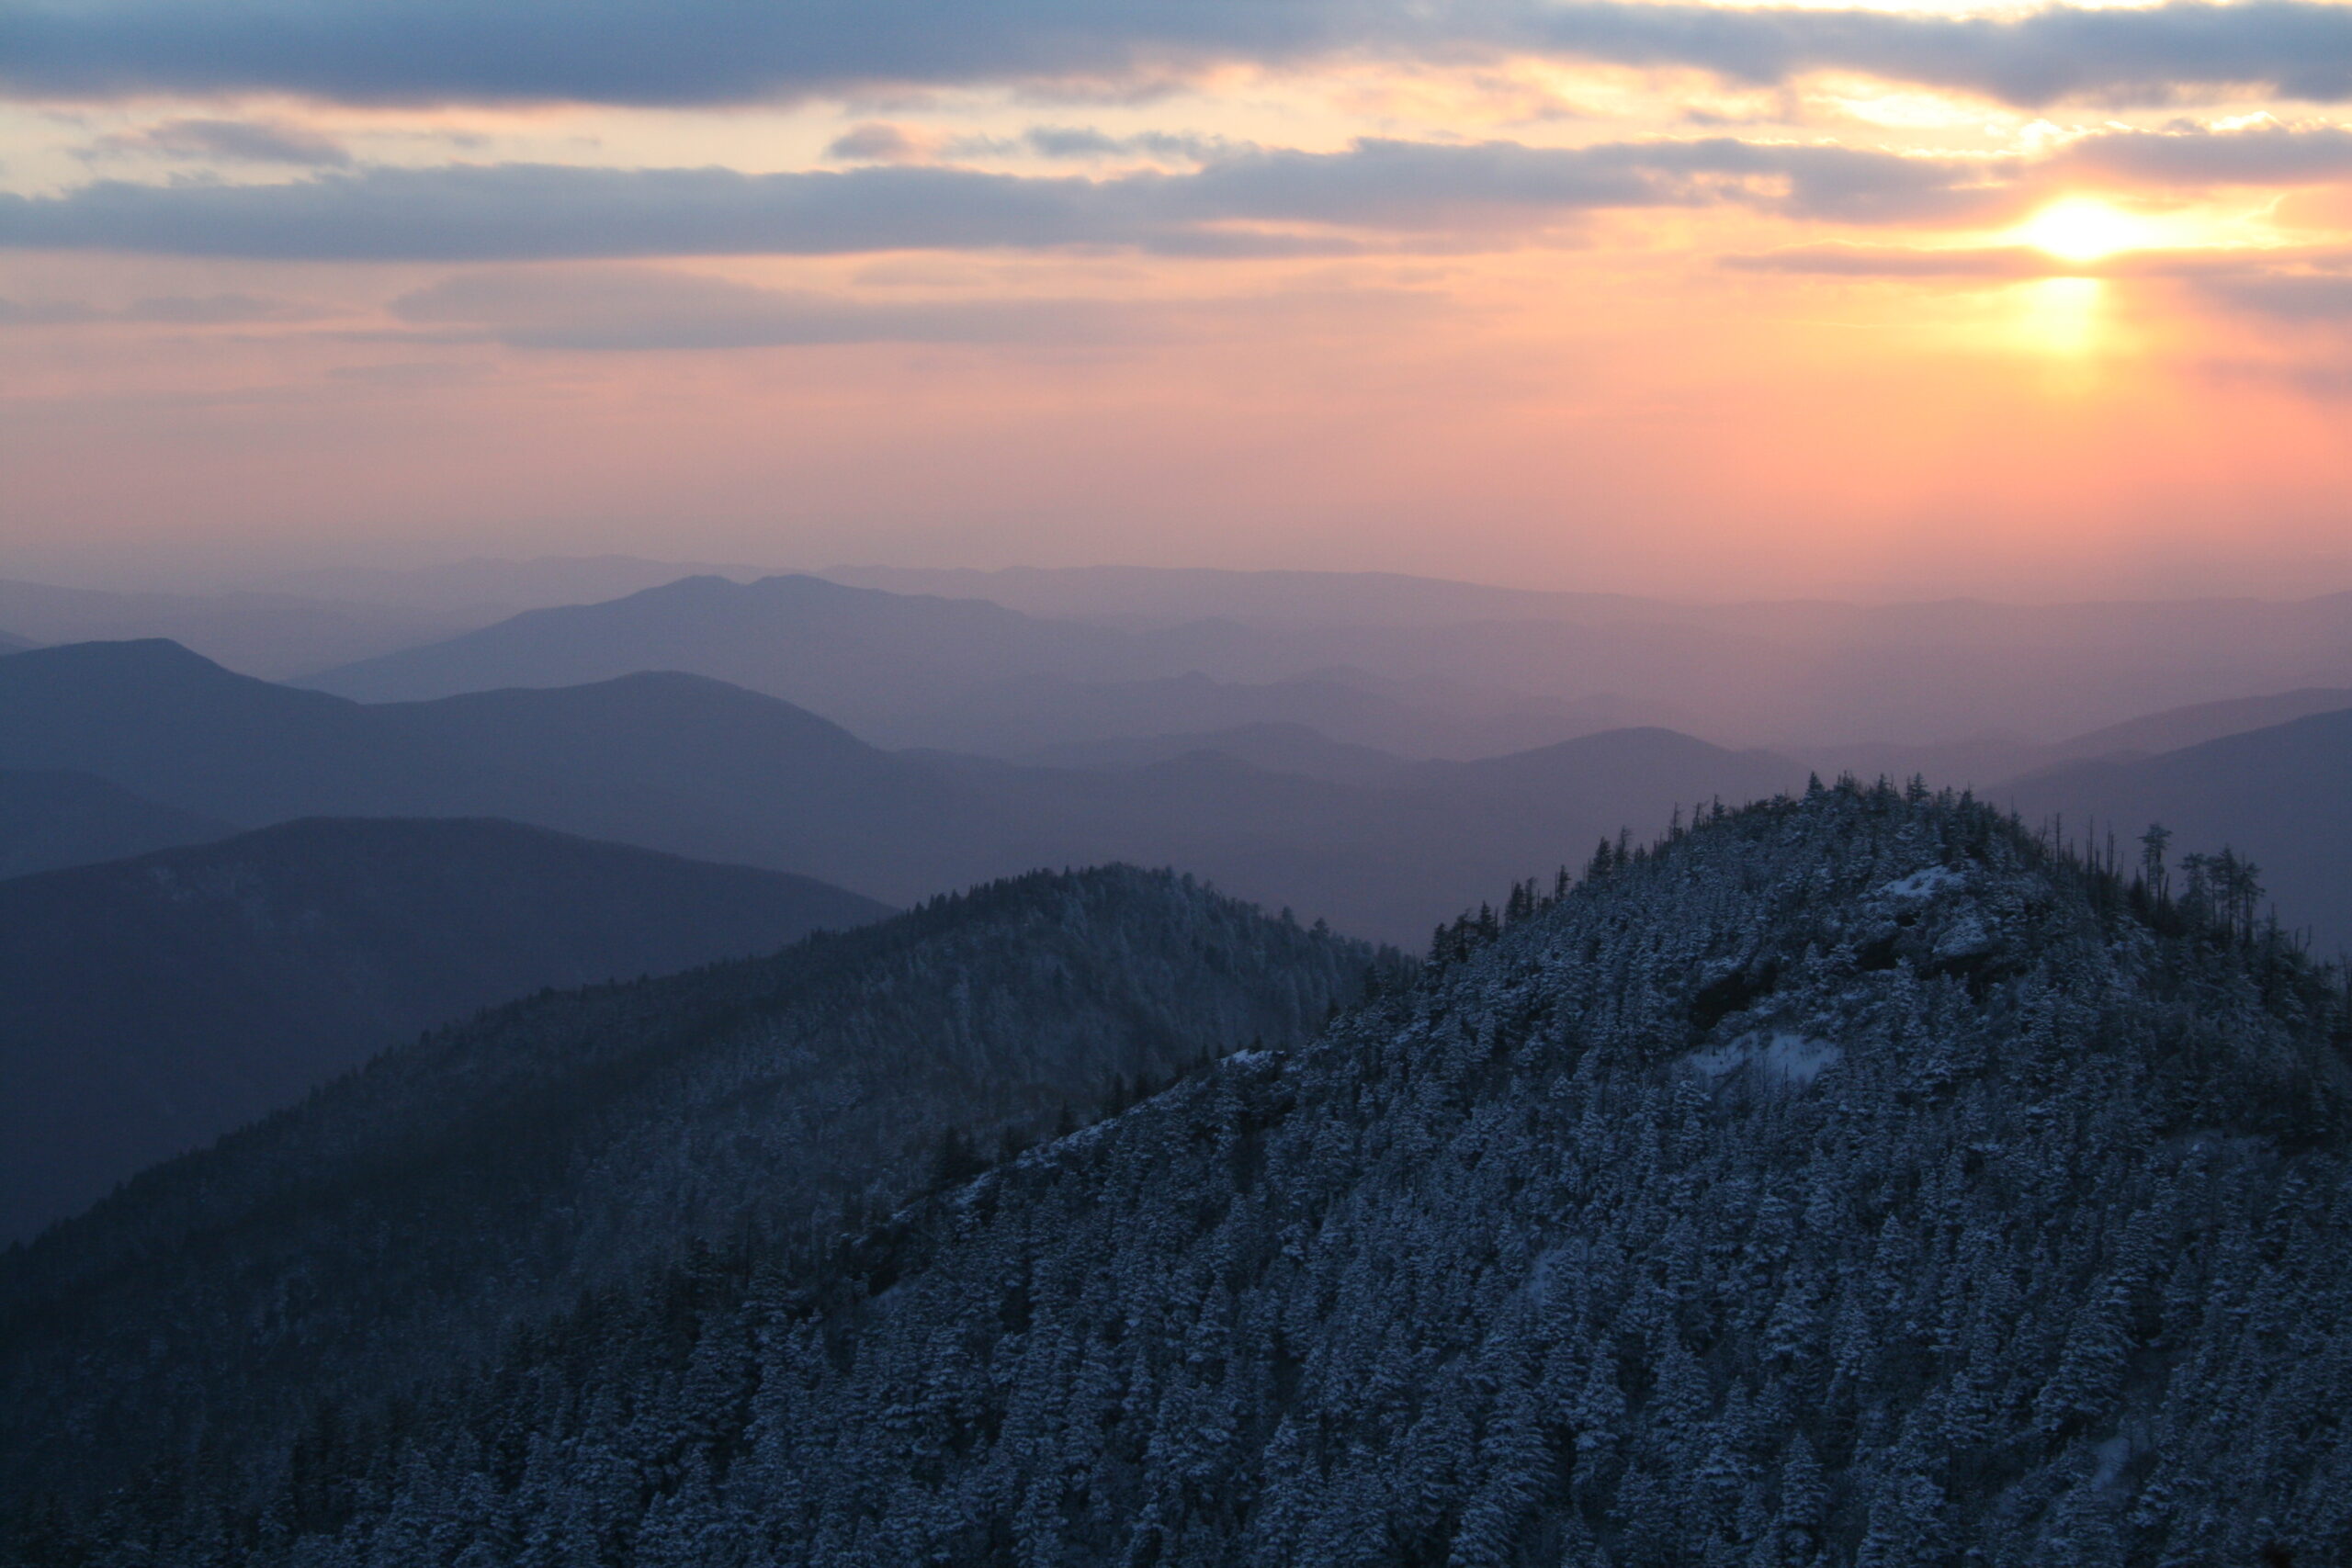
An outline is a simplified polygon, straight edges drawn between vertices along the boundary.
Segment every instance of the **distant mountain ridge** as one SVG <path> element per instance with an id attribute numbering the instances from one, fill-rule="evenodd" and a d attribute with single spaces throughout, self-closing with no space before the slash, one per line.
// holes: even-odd
<path id="1" fill-rule="evenodd" d="M 0 878 L 128 857 L 156 850 L 224 837 L 233 831 L 229 823 L 149 800 L 90 773 L 0 770 Z"/>
<path id="2" fill-rule="evenodd" d="M 2163 709 L 2352 682 L 2352 594 L 2290 603 L 2222 600 L 2068 604 L 1763 603 L 1704 605 L 1597 595 L 1544 595 L 1374 575 L 1123 570 L 1054 574 L 854 573 L 878 583 L 1000 594 L 1009 602 L 857 587 L 804 574 L 743 583 L 696 578 L 597 605 L 533 613 L 465 637 L 318 674 L 320 686 L 382 701 L 506 685 L 578 682 L 647 668 L 688 670 L 786 697 L 885 743 L 1016 755 L 1054 746 L 1264 722 L 1305 722 L 1340 740 L 1420 756 L 1472 757 L 1627 725 L 1665 724 L 1736 745 L 1795 748 L 1947 746 L 2006 733 L 2030 747 Z M 1300 684 L 1335 678 L 1356 693 L 1313 704 Z M 1377 734 L 1349 714 L 1366 695 L 1385 700 Z M 1518 728 L 1461 734 L 1472 711 Z M 1162 614 L 1113 615 L 1099 605 L 1158 605 Z"/>
<path id="3" fill-rule="evenodd" d="M 647 671 L 685 671 L 775 695 L 871 728 L 892 697 L 876 694 L 1046 673 L 1076 664 L 1112 675 L 1139 665 L 1124 637 L 1075 624 L 1037 620 L 983 602 L 888 594 L 789 574 L 742 583 L 714 576 L 686 578 L 605 603 L 535 610 L 433 646 L 395 653 L 317 675 L 309 683 L 364 701 L 421 700 L 502 687 L 577 685 Z"/>
<path id="4" fill-rule="evenodd" d="M 2151 715 L 2076 737 L 2052 749 L 2052 763 L 2102 759 L 2120 753 L 2162 753 L 2253 730 L 2270 728 L 2314 715 L 2352 710 L 2352 687 L 2303 688 L 2269 695 L 2191 705 Z"/>
<path id="5" fill-rule="evenodd" d="M 895 904 L 1023 869 L 1117 861 L 1185 866 L 1269 906 L 1290 905 L 1379 939 L 1408 942 L 1481 891 L 1549 868 L 1620 829 L 1656 832 L 1676 805 L 1761 798 L 1803 784 L 1808 762 L 1779 753 L 1734 751 L 1653 728 L 1613 730 L 1499 758 L 1383 768 L 1361 753 L 1338 752 L 1297 734 L 1268 746 L 1131 743 L 1124 771 L 1080 751 L 1057 767 L 883 750 L 794 705 L 691 674 L 646 673 L 586 686 L 478 693 L 426 703 L 367 705 L 232 676 L 168 644 L 48 649 L 0 658 L 0 768 L 79 768 L 177 807 L 247 826 L 307 814 L 495 815 L 685 854 L 805 872 Z M 2315 929 L 2324 946 L 2352 941 L 2352 912 L 2334 889 L 2352 877 L 2352 846 L 2323 831 L 2283 852 L 2263 801 L 2283 791 L 2324 813 L 2352 778 L 2325 750 L 2296 760 L 2308 772 L 2274 776 L 2267 763 L 2208 778 L 2195 801 L 2137 792 L 2127 773 L 2065 773 L 2060 782 L 1929 772 L 2029 809 L 2101 818 L 2134 834 L 2153 817 L 2177 828 L 2183 851 L 2234 843 L 2271 865 L 2290 923 Z M 2151 716 L 2123 735 L 2180 735 L 2332 699 L 2322 690 Z M 1866 776 L 1922 771 L 1917 754 L 1888 748 L 1870 759 Z"/>
<path id="6" fill-rule="evenodd" d="M 435 1023 L 538 989 L 675 970 L 778 948 L 820 928 L 845 929 L 886 915 L 887 907 L 800 875 L 702 863 L 494 820 L 303 819 L 189 848 L 0 881 L 0 1245 L 84 1207 L 144 1166 L 208 1143 Z"/>
<path id="7" fill-rule="evenodd" d="M 42 644 L 161 637 L 178 641 L 232 668 L 266 678 L 283 679 L 322 668 L 447 637 L 477 623 L 461 615 L 265 592 L 210 593 L 123 592 L 0 580 L 0 626 Z M 0 642 L 0 649 L 16 645 L 12 638 Z"/>
<path id="8" fill-rule="evenodd" d="M 769 574 L 750 566 L 693 561 L 665 561 L 616 554 L 575 557 L 545 556 L 521 559 L 475 558 L 415 568 L 326 568 L 300 571 L 255 586 L 262 591 L 479 615 L 478 626 L 530 609 L 605 601 L 693 576 L 717 576 L 743 581 Z"/>
<path id="9" fill-rule="evenodd" d="M 167 643 L 71 646 L 0 658 L 0 767 L 79 767 L 168 803 L 247 826 L 304 815 L 497 816 L 621 842 L 808 874 L 896 904 L 1027 869 L 1120 862 L 1192 869 L 1235 895 L 1329 919 L 1345 931 L 1414 945 L 1485 889 L 1550 872 L 1604 835 L 1660 829 L 1675 802 L 1749 798 L 1801 784 L 1803 767 L 1770 753 L 1732 751 L 1691 740 L 1665 750 L 1635 732 L 1595 736 L 1515 763 L 1434 764 L 1389 789 L 1272 773 L 1224 759 L 1179 760 L 1124 775 L 883 751 L 793 705 L 697 676 L 649 672 L 579 687 L 492 691 L 424 702 L 371 705 L 233 676 Z M 1494 810 L 1486 779 L 1515 769 L 1549 773 Z"/>

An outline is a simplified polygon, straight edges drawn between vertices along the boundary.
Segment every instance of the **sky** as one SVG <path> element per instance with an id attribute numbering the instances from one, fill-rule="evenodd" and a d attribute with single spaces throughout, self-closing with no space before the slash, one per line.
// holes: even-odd
<path id="1" fill-rule="evenodd" d="M 2352 6 L 2301 0 L 2043 7 L 1415 0 L 0 0 L 0 575 L 93 582 L 208 584 L 317 566 L 605 550 L 775 566 L 1158 564 L 1373 570 L 1689 598 L 2296 596 L 2352 588 Z"/>

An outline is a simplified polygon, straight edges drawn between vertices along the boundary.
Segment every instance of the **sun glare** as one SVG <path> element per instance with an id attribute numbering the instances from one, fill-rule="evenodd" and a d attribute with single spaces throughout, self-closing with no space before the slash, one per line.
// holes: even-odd
<path id="1" fill-rule="evenodd" d="M 2149 225 L 2143 220 L 2093 198 L 2071 197 L 2047 207 L 2023 225 L 2018 233 L 2027 243 L 2062 260 L 2083 264 L 2148 243 Z"/>

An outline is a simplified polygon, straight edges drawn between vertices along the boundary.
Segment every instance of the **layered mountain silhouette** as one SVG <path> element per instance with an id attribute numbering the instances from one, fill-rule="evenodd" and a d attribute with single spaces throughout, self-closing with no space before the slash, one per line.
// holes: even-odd
<path id="1" fill-rule="evenodd" d="M 301 1416 L 190 1392 L 216 1414 L 204 1442 L 139 1429 L 136 1485 L 17 1511 L 18 1555 L 153 1564 L 525 1562 L 1490 1564 L 1498 1565 L 2332 1563 L 2352 1550 L 2352 1257 L 2344 1247 L 2352 1014 L 2342 982 L 2280 942 L 2059 850 L 1986 806 L 1918 791 L 1841 787 L 1707 819 L 1481 931 L 1413 986 L 1387 988 L 1302 1047 L 1237 1052 L 1112 1118 L 961 1176 L 830 1250 L 753 1232 L 591 1296 L 455 1377 L 389 1355 L 307 1379 Z M 2 1383 L 44 1442 L 104 1440 L 117 1388 L 220 1388 L 253 1346 L 294 1343 L 341 1295 L 340 1235 L 233 1219 L 336 1156 L 291 1117 L 181 1174 L 191 1226 L 231 1216 L 207 1249 L 93 1239 L 90 1263 L 11 1278 L 35 1314 L 0 1342 L 45 1347 Z M 505 1071 L 435 1076 L 424 1055 L 404 1147 L 468 1149 Z M 674 1158 L 620 1168 L 659 1226 L 701 1156 L 728 1171 L 727 1141 L 648 1134 Z M 401 1235 L 405 1164 L 352 1173 L 359 1235 Z M 548 1100 L 597 1066 L 529 1053 Z M 513 1223 L 445 1226 L 462 1282 L 481 1229 L 532 1234 Z M 587 1089 L 624 1143 L 639 1107 Z M 237 1157 L 285 1173 L 232 1179 Z"/>
<path id="2" fill-rule="evenodd" d="M 556 692 L 488 692 L 438 703 L 371 706 L 235 675 L 167 641 L 144 641 L 41 649 L 0 659 L 0 766 L 80 767 L 170 803 L 246 826 L 315 815 L 498 816 L 626 842 L 788 870 L 827 863 L 865 867 L 861 883 L 921 895 L 949 884 L 910 882 L 897 839 L 922 829 L 953 808 L 932 776 L 791 705 L 698 677 L 651 673 Z"/>
<path id="3" fill-rule="evenodd" d="M 89 1500 L 203 1446 L 218 1459 L 301 1440 L 325 1397 L 380 1403 L 433 1374 L 477 1361 L 594 1292 L 638 1285 L 651 1269 L 755 1235 L 784 1258 L 819 1258 L 932 1182 L 959 1180 L 1006 1147 L 1042 1138 L 1235 1049 L 1295 1044 L 1395 962 L 1351 942 L 1268 918 L 1175 876 L 1114 869 L 1005 883 L 770 956 L 666 978 L 541 996 L 433 1032 L 206 1153 L 169 1164 L 0 1263 L 0 1499 L 51 1485 Z"/>
<path id="4" fill-rule="evenodd" d="M 0 771 L 0 878 L 127 857 L 154 850 L 223 837 L 234 830 L 227 823 L 150 800 L 90 773 L 62 771 Z"/>
<path id="5" fill-rule="evenodd" d="M 2043 765 L 2112 758 L 2126 754 L 2152 754 L 2177 750 L 2229 736 L 2278 726 L 2314 715 L 2352 710 L 2352 687 L 2303 688 L 2261 696 L 2171 709 L 2093 731 L 2051 748 Z"/>
<path id="6" fill-rule="evenodd" d="M 718 576 L 743 581 L 767 574 L 743 565 L 669 561 L 609 554 L 585 557 L 545 556 L 523 559 L 476 558 L 415 568 L 325 568 L 296 572 L 254 586 L 262 591 L 292 593 L 303 597 L 402 606 L 410 609 L 476 616 L 479 626 L 531 609 L 606 601 L 694 576 Z"/>
<path id="7" fill-rule="evenodd" d="M 578 685 L 645 671 L 685 671 L 775 695 L 873 732 L 929 694 L 1085 668 L 1103 679 L 1148 672 L 1129 637 L 1104 629 L 1026 616 L 981 601 L 892 594 L 842 586 L 815 577 L 789 575 L 741 583 L 718 576 L 692 577 L 609 602 L 535 610 L 449 640 L 350 665 L 311 680 L 320 688 L 367 701 L 427 699 L 500 687 Z"/>
<path id="8" fill-rule="evenodd" d="M 443 637 L 482 623 L 470 614 L 268 592 L 203 593 L 121 592 L 0 580 L 0 626 L 44 644 L 162 637 L 176 640 L 233 669 L 278 680 Z"/>
<path id="9" fill-rule="evenodd" d="M 1189 869 L 1239 895 L 1379 939 L 1422 943 L 1430 927 L 1495 886 L 1551 870 L 1602 836 L 1662 829 L 1676 802 L 1742 800 L 1801 784 L 1803 769 L 1771 754 L 1734 752 L 1665 732 L 1621 730 L 1493 762 L 1428 764 L 1383 788 L 1268 772 L 1220 755 L 1191 755 L 1122 774 L 882 751 L 795 705 L 698 676 L 649 672 L 579 687 L 486 692 L 428 702 L 368 705 L 234 676 L 166 642 L 44 649 L 0 659 L 0 767 L 81 768 L 173 805 L 248 826 L 305 815 L 490 815 L 707 858 L 797 870 L 896 904 L 1023 870 L 1122 861 Z"/>
<path id="10" fill-rule="evenodd" d="M 311 819 L 124 861 L 0 880 L 0 1242 L 17 1240 L 92 1201 L 148 1164 L 209 1143 L 433 1024 L 542 988 L 664 972 L 775 949 L 820 928 L 845 929 L 888 913 L 876 902 L 794 874 L 701 863 L 492 820 Z"/>
<path id="11" fill-rule="evenodd" d="M 641 669 L 687 670 L 786 697 L 879 741 L 1013 755 L 1061 744 L 1274 722 L 1305 722 L 1336 739 L 1417 755 L 1464 758 L 1631 725 L 1663 724 L 1739 744 L 1790 748 L 1948 745 L 1999 735 L 2027 748 L 2177 706 L 2352 682 L 2352 594 L 2290 603 L 2236 600 L 2017 606 L 1967 601 L 1888 605 L 1817 603 L 1686 604 L 1601 595 L 1535 594 L 1413 579 L 1340 574 L 1171 572 L 1106 569 L 1069 574 L 850 573 L 880 588 L 790 575 L 748 583 L 697 578 L 601 604 L 537 611 L 463 637 L 319 675 L 322 687 L 373 700 L 422 698 L 506 685 L 577 683 Z M 1373 729 L 1357 712 L 1368 696 L 1384 700 Z"/>

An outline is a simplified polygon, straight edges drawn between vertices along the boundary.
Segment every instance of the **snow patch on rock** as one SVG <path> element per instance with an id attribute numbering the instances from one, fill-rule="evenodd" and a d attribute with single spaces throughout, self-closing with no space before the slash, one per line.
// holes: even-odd
<path id="1" fill-rule="evenodd" d="M 1695 1053 L 1688 1059 L 1692 1067 L 1709 1079 L 1719 1079 L 1739 1066 L 1748 1066 L 1758 1076 L 1800 1087 L 1810 1084 L 1822 1071 L 1841 1060 L 1842 1051 L 1837 1044 L 1786 1030 L 1769 1034 L 1750 1033 L 1724 1045 Z"/>
<path id="2" fill-rule="evenodd" d="M 1882 897 L 1908 900 L 1928 898 L 1944 892 L 1957 890 L 1964 886 L 1966 879 L 1962 874 L 1948 867 L 1939 865 L 1928 867 L 1883 886 L 1878 891 Z"/>

